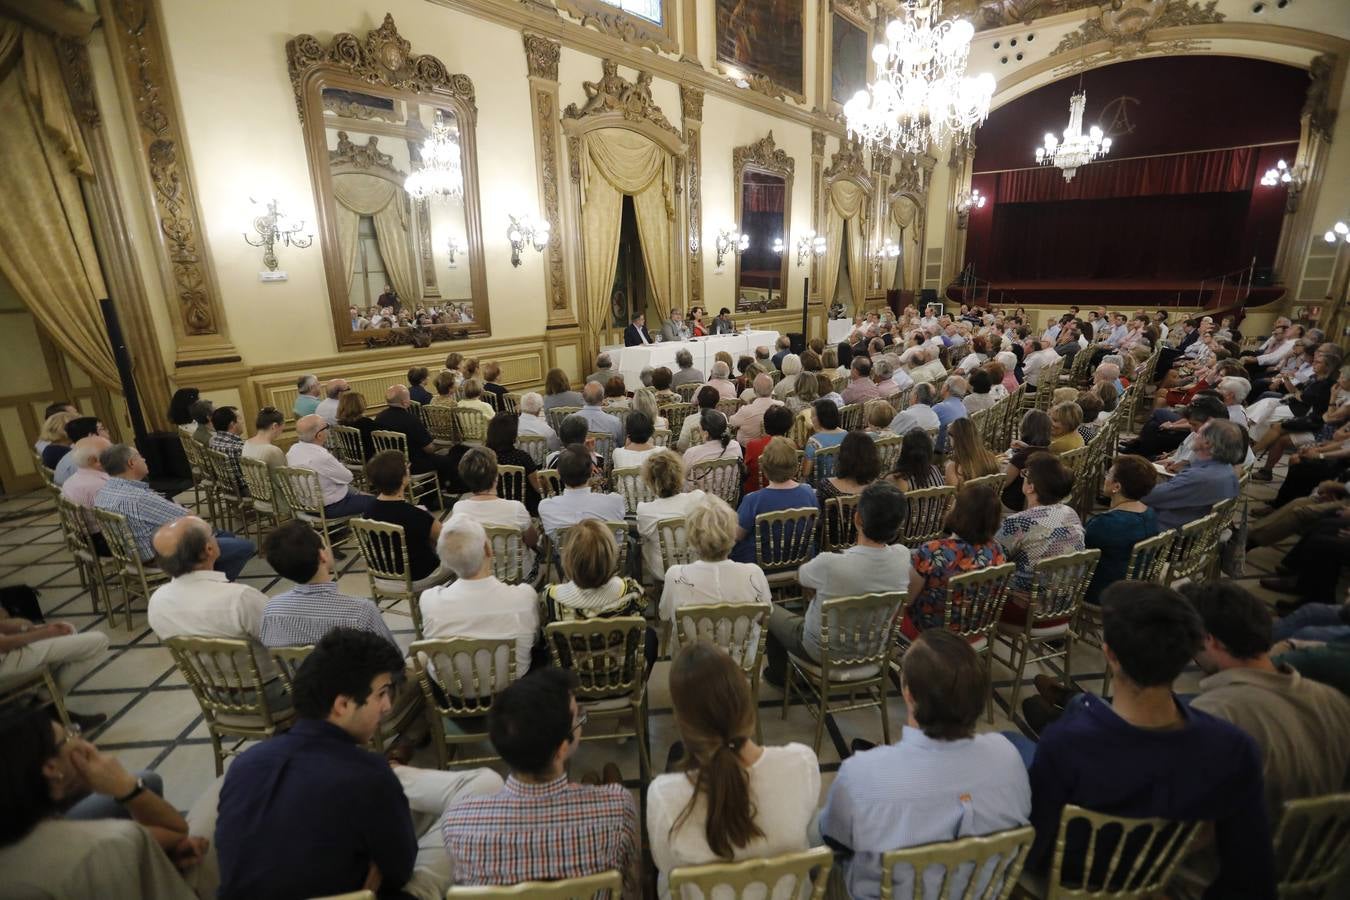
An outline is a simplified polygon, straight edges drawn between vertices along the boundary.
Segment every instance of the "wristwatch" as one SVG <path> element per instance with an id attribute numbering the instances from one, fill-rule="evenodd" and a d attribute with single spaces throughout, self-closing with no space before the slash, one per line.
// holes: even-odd
<path id="1" fill-rule="evenodd" d="M 143 779 L 139 777 L 135 781 L 135 786 L 130 792 L 123 796 L 114 798 L 115 802 L 119 804 L 124 804 L 133 800 L 146 790 L 146 786 Z"/>

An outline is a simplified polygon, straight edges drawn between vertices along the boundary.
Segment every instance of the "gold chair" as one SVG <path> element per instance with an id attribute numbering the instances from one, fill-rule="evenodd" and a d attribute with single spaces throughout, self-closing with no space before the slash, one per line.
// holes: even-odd
<path id="1" fill-rule="evenodd" d="M 493 573 L 502 583 L 513 585 L 531 583 L 532 575 L 537 581 L 539 568 L 536 563 L 536 555 L 525 543 L 523 533 L 516 528 L 483 524 L 484 529 L 493 551 Z"/>
<path id="2" fill-rule="evenodd" d="M 754 534 L 756 561 L 765 574 L 771 590 L 780 595 L 798 584 L 797 569 L 815 554 L 819 512 L 818 507 L 802 507 L 757 514 L 755 521 Z"/>
<path id="3" fill-rule="evenodd" d="M 610 474 L 611 483 L 616 491 L 624 498 L 626 511 L 629 516 L 635 515 L 638 503 L 654 500 L 656 496 L 642 478 L 640 467 L 625 467 L 613 469 Z"/>
<path id="4" fill-rule="evenodd" d="M 524 467 L 512 465 L 499 465 L 497 472 L 497 494 L 499 498 L 513 500 L 524 503 L 527 493 L 528 478 Z"/>
<path id="5" fill-rule="evenodd" d="M 1063 369 L 1064 363 L 1062 357 L 1059 361 L 1049 364 L 1042 368 L 1038 378 L 1037 390 L 1031 397 L 1032 408 L 1047 412 L 1052 404 L 1054 389 L 1058 386 L 1059 376 Z"/>
<path id="6" fill-rule="evenodd" d="M 733 863 L 719 863 L 674 868 L 669 874 L 671 897 L 700 896 L 705 898 L 720 897 L 726 900 L 745 900 L 752 897 L 776 896 L 781 889 L 784 896 L 813 900 L 823 900 L 833 864 L 833 852 L 824 846 L 774 857 L 750 859 Z M 687 894 L 683 890 L 687 887 L 693 890 Z"/>
<path id="7" fill-rule="evenodd" d="M 55 497 L 60 496 L 60 487 L 54 483 L 55 474 L 53 469 L 49 468 L 44 464 L 40 453 L 34 452 L 31 455 L 34 461 L 34 466 L 42 481 L 42 487 L 49 497 Z"/>
<path id="8" fill-rule="evenodd" d="M 1099 900 L 1142 900 L 1165 895 L 1177 865 L 1184 860 L 1201 822 L 1179 822 L 1158 818 L 1131 818 L 1106 815 L 1068 803 L 1061 812 L 1050 874 L 1043 895 L 1049 900 L 1073 900 L 1078 897 Z M 1083 848 L 1082 854 L 1068 859 L 1068 839 L 1072 830 L 1076 848 Z M 1021 881 L 1024 887 L 1040 881 L 1024 872 Z M 1126 845 L 1134 851 L 1127 859 L 1122 850 Z"/>
<path id="9" fill-rule="evenodd" d="M 90 592 L 94 614 L 106 614 L 111 623 L 114 616 L 109 580 L 117 575 L 117 561 L 110 557 L 101 557 L 95 548 L 89 523 L 92 512 L 57 494 L 55 498 L 57 510 L 65 544 L 75 561 L 82 589 Z"/>
<path id="10" fill-rule="evenodd" d="M 671 437 L 671 433 L 669 429 L 658 429 L 653 430 L 652 442 L 656 446 L 666 448 L 670 448 Z"/>
<path id="11" fill-rule="evenodd" d="M 246 640 L 179 636 L 164 641 L 177 666 L 198 700 L 211 738 L 217 776 L 223 775 L 224 759 L 235 753 L 245 740 L 268 738 L 289 727 L 294 718 L 294 709 L 283 701 L 285 683 L 278 678 L 264 679 L 253 644 Z M 233 749 L 225 750 L 221 740 L 225 735 L 240 739 Z M 277 687 L 269 697 L 272 684 Z"/>
<path id="12" fill-rule="evenodd" d="M 814 432 L 814 426 L 809 418 L 804 418 L 799 415 L 793 419 L 793 423 L 788 433 L 788 437 L 798 449 L 804 449 L 807 442 Z"/>
<path id="13" fill-rule="evenodd" d="M 421 712 L 420 702 L 411 703 L 403 702 L 396 695 L 391 711 L 382 718 L 369 744 L 376 752 L 383 752 L 392 737 L 406 730 Z M 267 652 L 277 672 L 286 696 L 294 698 L 294 684 L 299 668 L 314 649 L 314 644 L 269 648 Z M 404 685 L 398 685 L 399 692 L 417 688 Z"/>
<path id="14" fill-rule="evenodd" d="M 178 435 L 181 446 L 189 465 L 194 495 L 193 509 L 201 516 L 214 523 L 217 519 L 214 490 L 215 485 L 202 454 L 205 447 L 179 428 Z M 206 510 L 203 516 L 202 502 L 204 498 L 206 502 Z M 42 470 L 40 456 L 38 456 L 38 470 Z"/>
<path id="15" fill-rule="evenodd" d="M 273 473 L 275 483 L 292 514 L 298 519 L 307 523 L 316 530 L 330 549 L 346 540 L 350 533 L 348 525 L 353 516 L 330 517 L 326 514 L 321 485 L 317 473 L 310 469 L 291 467 L 277 467 Z M 342 532 L 336 541 L 332 537 L 338 532 Z"/>
<path id="16" fill-rule="evenodd" d="M 1066 686 L 1072 684 L 1071 656 L 1075 635 L 1072 624 L 1079 615 L 1083 599 L 1101 555 L 1100 549 L 1090 549 L 1042 559 L 1033 565 L 1033 579 L 1025 623 L 1021 625 L 998 624 L 991 655 L 1014 672 L 1009 708 L 1010 715 L 1016 718 L 1023 677 L 1027 664 L 1063 658 L 1063 680 Z M 998 655 L 998 645 L 1007 646 L 1008 656 L 1004 658 Z M 1062 649 L 1055 649 L 1056 642 L 1062 644 Z"/>
<path id="17" fill-rule="evenodd" d="M 1207 555 L 1211 534 L 1213 530 L 1215 513 L 1212 513 L 1181 526 L 1176 532 L 1169 555 L 1167 577 L 1168 584 L 1173 584 L 1182 580 L 1194 580 L 1205 570 L 1208 563 Z"/>
<path id="18" fill-rule="evenodd" d="M 682 606 L 675 610 L 673 628 L 675 649 L 672 655 L 680 649 L 699 640 L 705 640 L 717 645 L 741 666 L 749 682 L 753 707 L 758 710 L 761 663 L 764 657 L 767 640 L 770 607 L 766 605 L 741 603 L 714 604 Z M 756 713 L 756 741 L 763 741 L 760 716 Z"/>
<path id="19" fill-rule="evenodd" d="M 682 384 L 673 388 L 674 392 L 680 396 L 683 402 L 688 403 L 692 403 L 696 394 L 703 385 L 700 383 L 692 383 L 690 384 Z"/>
<path id="20" fill-rule="evenodd" d="M 674 435 L 681 434 L 685 418 L 690 415 L 695 413 L 696 408 L 692 403 L 682 402 L 658 405 L 658 414 L 668 420 L 668 430 Z"/>
<path id="21" fill-rule="evenodd" d="M 498 395 L 498 405 L 499 411 L 515 414 L 519 414 L 519 404 L 521 395 L 513 392 L 506 392 Z"/>
<path id="22" fill-rule="evenodd" d="M 560 475 L 556 469 L 540 469 L 535 472 L 539 480 L 541 498 L 556 496 L 560 495 L 563 491 Z"/>
<path id="23" fill-rule="evenodd" d="M 206 447 L 203 451 L 203 457 L 215 483 L 218 506 L 224 520 L 225 529 L 247 536 L 249 519 L 252 508 L 251 499 L 243 488 L 242 473 L 231 459 L 222 452 Z M 236 520 L 239 524 L 239 529 L 234 527 Z"/>
<path id="24" fill-rule="evenodd" d="M 337 895 L 332 895 L 320 898 L 313 898 L 313 900 L 377 900 L 376 895 L 372 890 L 360 890 Z"/>
<path id="25" fill-rule="evenodd" d="M 716 404 L 716 409 L 729 418 L 733 415 L 737 413 L 744 404 L 739 398 L 723 398 Z"/>
<path id="26" fill-rule="evenodd" d="M 458 407 L 449 408 L 454 422 L 456 434 L 460 443 L 479 446 L 485 443 L 488 421 L 488 417 L 478 410 Z"/>
<path id="27" fill-rule="evenodd" d="M 443 503 L 437 474 L 433 471 L 422 473 L 411 473 L 408 489 L 410 502 L 418 504 L 428 497 L 434 497 L 439 508 Z M 410 458 L 406 435 L 400 432 L 378 430 L 370 432 L 375 453 L 389 450 L 395 450 L 401 453 L 410 465 Z"/>
<path id="28" fill-rule="evenodd" d="M 549 453 L 548 446 L 548 438 L 540 435 L 517 435 L 516 446 L 528 454 L 540 468 L 544 467 Z"/>
<path id="29" fill-rule="evenodd" d="M 902 447 L 902 438 L 897 435 L 886 435 L 874 440 L 880 461 L 880 472 L 885 473 L 890 471 L 899 455 Z"/>
<path id="30" fill-rule="evenodd" d="M 668 570 L 671 566 L 687 564 L 694 561 L 687 537 L 686 520 L 682 517 L 673 517 L 657 521 L 657 533 L 662 561 L 663 570 Z"/>
<path id="31" fill-rule="evenodd" d="M 419 602 L 420 594 L 425 590 L 446 583 L 451 577 L 439 569 L 415 582 L 409 569 L 405 532 L 402 526 L 363 518 L 353 518 L 350 525 L 366 564 L 373 599 L 379 605 L 388 600 L 390 607 L 402 599 L 407 601 L 415 632 L 420 640 L 423 636 L 423 626 Z"/>
<path id="32" fill-rule="evenodd" d="M 618 570 L 615 574 L 626 576 L 630 573 L 629 564 L 630 551 L 629 544 L 629 526 L 627 522 L 602 522 L 611 531 L 618 548 Z M 553 541 L 558 559 L 560 559 L 562 552 L 566 545 L 567 538 L 572 526 L 559 527 L 553 537 Z"/>
<path id="33" fill-rule="evenodd" d="M 850 403 L 839 408 L 840 423 L 840 427 L 847 431 L 862 429 L 863 403 Z"/>
<path id="34" fill-rule="evenodd" d="M 267 464 L 261 460 L 245 456 L 240 459 L 241 469 L 251 502 L 251 508 L 257 525 L 259 542 L 263 539 L 263 519 L 269 520 L 273 528 L 289 517 L 289 513 L 278 493 Z"/>
<path id="35" fill-rule="evenodd" d="M 789 652 L 782 711 L 784 719 L 799 680 L 802 687 L 797 691 L 816 720 L 813 747 L 818 754 L 827 715 L 872 707 L 879 708 L 884 743 L 889 743 L 889 721 L 886 703 L 888 668 L 891 664 L 892 632 L 906 598 L 905 590 L 838 598 L 821 601 L 821 657 L 819 663 Z M 840 690 L 846 691 L 846 699 L 840 704 L 830 704 L 831 695 Z"/>
<path id="36" fill-rule="evenodd" d="M 615 444 L 613 435 L 608 432 L 588 431 L 587 440 L 593 444 L 595 453 L 599 455 L 605 462 L 606 468 L 610 465 Z"/>
<path id="37" fill-rule="evenodd" d="M 847 387 L 848 380 L 848 376 L 839 376 L 832 379 L 832 385 L 835 392 L 840 393 Z"/>
<path id="38" fill-rule="evenodd" d="M 1331 900 L 1340 886 L 1345 885 L 1350 862 L 1350 793 L 1338 793 L 1319 797 L 1287 801 L 1274 837 L 1278 897 L 1282 900 Z"/>
<path id="39" fill-rule="evenodd" d="M 947 514 L 955 500 L 956 488 L 948 485 L 910 491 L 905 494 L 906 504 L 906 516 L 898 537 L 899 541 L 908 547 L 913 548 L 926 541 L 941 537 L 945 533 L 944 524 Z"/>
<path id="40" fill-rule="evenodd" d="M 602 873 L 583 877 L 553 881 L 532 881 L 504 887 L 476 886 L 469 887 L 451 886 L 447 892 L 447 900 L 508 900 L 512 898 L 523 898 L 527 900 L 595 900 L 603 896 L 615 900 L 619 897 L 623 889 L 622 877 L 618 870 L 609 870 Z"/>
<path id="41" fill-rule="evenodd" d="M 810 473 L 809 480 L 812 487 L 819 491 L 821 483 L 834 475 L 840 444 L 828 447 L 820 447 L 815 452 Z"/>
<path id="42" fill-rule="evenodd" d="M 994 490 L 996 494 L 1001 491 L 1006 481 L 1006 476 L 1004 472 L 1000 471 L 991 474 L 974 478 L 965 479 L 958 488 L 959 490 L 970 485 L 984 485 Z"/>
<path id="43" fill-rule="evenodd" d="M 904 865 L 907 869 L 905 880 L 911 891 L 897 896 L 912 898 L 924 897 L 924 876 L 935 866 L 940 867 L 942 880 L 937 885 L 939 896 L 969 898 L 973 900 L 1007 900 L 1016 886 L 1034 838 L 1034 828 L 1030 825 L 981 836 L 971 836 L 951 841 L 933 843 L 885 852 L 881 856 L 880 900 L 893 900 L 896 896 L 896 869 Z M 983 890 L 976 889 L 983 882 Z"/>
<path id="44" fill-rule="evenodd" d="M 965 573 L 949 579 L 943 611 L 943 626 L 967 641 L 984 663 L 987 677 L 986 698 L 987 720 L 993 722 L 992 675 L 992 650 L 995 634 L 1006 599 L 1011 579 L 1016 570 L 1016 563 L 1006 563 Z M 902 652 L 908 648 L 910 640 L 897 627 L 894 638 Z M 898 658 L 891 665 L 898 681 L 900 667 Z M 959 622 L 953 613 L 959 609 Z"/>
<path id="45" fill-rule="evenodd" d="M 571 406 L 558 406 L 547 410 L 545 414 L 548 423 L 555 433 L 560 433 L 562 423 L 567 417 L 581 411 L 581 407 Z"/>
<path id="46" fill-rule="evenodd" d="M 743 479 L 743 466 L 740 458 L 725 458 L 698 463 L 691 467 L 686 479 L 686 484 L 719 497 L 734 509 L 738 506 Z"/>
<path id="47" fill-rule="evenodd" d="M 93 512 L 115 563 L 122 593 L 126 627 L 131 630 L 133 596 L 143 598 L 147 605 L 153 589 L 169 580 L 168 575 L 156 567 L 148 565 L 140 558 L 140 552 L 124 516 L 111 511 L 95 508 Z M 108 599 L 111 614 L 111 594 Z M 111 625 L 113 617 L 110 613 L 109 621 Z"/>
<path id="48" fill-rule="evenodd" d="M 335 425 L 328 428 L 334 439 L 328 450 L 353 474 L 353 486 L 359 489 L 365 485 L 365 450 L 360 430 L 350 426 Z"/>
<path id="49" fill-rule="evenodd" d="M 632 718 L 632 730 L 624 730 L 616 726 L 614 731 L 596 735 L 583 735 L 582 740 L 620 740 L 634 738 L 638 749 L 641 779 L 645 784 L 651 775 L 646 729 L 646 676 L 643 652 L 647 623 L 641 616 L 630 616 L 550 623 L 544 629 L 553 665 L 574 671 L 580 683 L 574 693 L 579 707 L 591 720 Z"/>
<path id="50" fill-rule="evenodd" d="M 452 763 L 451 747 L 489 743 L 486 718 L 494 698 L 515 680 L 519 661 L 517 643 L 515 638 L 474 639 L 468 638 L 417 640 L 408 649 L 426 707 L 428 720 L 440 768 L 449 769 Z M 495 752 L 471 757 L 454 754 L 452 764 L 477 766 L 501 758 Z"/>
<path id="51" fill-rule="evenodd" d="M 802 471 L 804 466 L 805 454 L 804 450 L 796 449 L 796 468 L 791 479 L 800 482 L 804 481 Z M 766 473 L 762 466 L 756 466 L 757 476 L 757 484 L 756 489 L 762 489 L 768 485 L 768 478 Z"/>
<path id="52" fill-rule="evenodd" d="M 423 416 L 428 430 L 432 436 L 433 442 L 438 450 L 448 449 L 459 442 L 454 408 L 449 406 L 429 406 L 424 407 Z"/>
<path id="53" fill-rule="evenodd" d="M 989 448 L 995 452 L 1001 453 L 1009 449 L 1011 442 L 1016 432 L 1020 419 L 1020 415 L 1025 407 L 1026 389 L 1026 384 L 1022 383 L 1009 396 L 1006 406 L 1004 419 L 1000 426 L 998 442 L 996 446 Z"/>
<path id="54" fill-rule="evenodd" d="M 1072 473 L 1072 484 L 1070 496 L 1064 501 L 1078 514 L 1080 521 L 1085 522 L 1095 506 L 1101 483 L 1102 471 L 1098 468 L 1097 461 L 1100 449 L 1088 444 L 1060 455 L 1060 462 Z"/>
<path id="55" fill-rule="evenodd" d="M 901 390 L 887 398 L 894 412 L 898 413 L 908 407 L 911 403 L 913 387 L 912 385 Z"/>
<path id="56" fill-rule="evenodd" d="M 854 520 L 854 515 L 860 495 L 856 494 L 846 494 L 826 499 L 823 526 L 823 550 L 836 551 L 846 549 L 857 542 L 857 529 Z"/>
<path id="57" fill-rule="evenodd" d="M 44 665 L 22 675 L 0 680 L 0 710 L 19 702 L 32 695 L 40 695 L 45 693 L 48 702 L 54 707 L 63 726 L 69 729 L 71 725 L 69 714 L 64 702 L 64 697 L 48 666 Z"/>

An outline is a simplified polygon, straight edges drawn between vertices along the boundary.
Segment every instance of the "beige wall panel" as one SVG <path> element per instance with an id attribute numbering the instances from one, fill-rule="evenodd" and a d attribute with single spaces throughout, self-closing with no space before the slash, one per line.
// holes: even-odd
<path id="1" fill-rule="evenodd" d="M 0 407 L 0 433 L 3 437 L 5 451 L 16 474 L 22 476 L 36 474 L 32 457 L 33 448 L 27 440 L 18 408 L 14 406 Z M 40 417 L 41 410 L 37 410 Z"/>
<path id="2" fill-rule="evenodd" d="M 51 391 L 55 387 L 49 375 L 36 324 L 31 315 L 25 312 L 0 314 L 0 358 L 3 362 L 3 380 L 0 384 L 0 396 L 12 396 Z"/>

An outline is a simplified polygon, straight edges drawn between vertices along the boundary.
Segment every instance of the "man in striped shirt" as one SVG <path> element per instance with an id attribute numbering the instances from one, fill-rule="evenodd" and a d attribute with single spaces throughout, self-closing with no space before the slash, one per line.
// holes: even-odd
<path id="1" fill-rule="evenodd" d="M 398 647 L 394 638 L 373 600 L 342 595 L 334 581 L 332 553 L 312 527 L 298 520 L 292 520 L 273 530 L 264 543 L 264 553 L 269 563 L 278 574 L 296 583 L 295 587 L 268 600 L 263 610 L 260 639 L 265 647 L 289 647 L 316 644 L 334 627 L 345 626 L 376 634 Z"/>
<path id="2" fill-rule="evenodd" d="M 489 715 L 489 732 L 493 746 L 512 770 L 502 791 L 466 800 L 449 809 L 441 831 L 452 862 L 455 883 L 470 885 L 510 885 L 525 881 L 584 877 L 617 868 L 624 877 L 624 898 L 641 896 L 636 868 L 638 860 L 638 825 L 634 799 L 621 784 L 587 785 L 569 782 L 565 766 L 580 743 L 583 722 L 574 694 L 575 676 L 568 670 L 549 668 L 531 673 L 496 696 Z"/>

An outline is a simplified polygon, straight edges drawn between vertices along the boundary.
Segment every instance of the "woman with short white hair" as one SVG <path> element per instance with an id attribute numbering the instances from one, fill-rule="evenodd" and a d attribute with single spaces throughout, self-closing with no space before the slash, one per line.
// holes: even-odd
<path id="1" fill-rule="evenodd" d="M 672 566 L 666 571 L 659 612 L 661 620 L 673 621 L 676 610 L 683 606 L 715 604 L 761 604 L 771 606 L 771 595 L 766 576 L 756 564 L 735 562 L 729 559 L 737 534 L 737 515 L 726 502 L 714 495 L 706 495 L 692 506 L 685 519 L 687 540 L 695 562 Z"/>
<path id="2" fill-rule="evenodd" d="M 794 353 L 789 353 L 782 360 L 781 369 L 783 377 L 774 387 L 772 395 L 775 399 L 781 400 L 794 391 L 796 386 L 796 378 L 803 370 L 800 356 Z"/>

